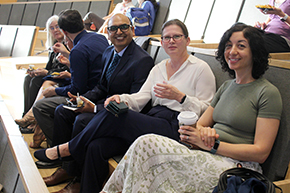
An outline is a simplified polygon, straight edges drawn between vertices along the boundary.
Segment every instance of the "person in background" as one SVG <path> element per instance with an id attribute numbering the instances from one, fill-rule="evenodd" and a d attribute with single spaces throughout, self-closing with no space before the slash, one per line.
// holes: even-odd
<path id="1" fill-rule="evenodd" d="M 46 93 L 45 89 L 52 86 L 53 87 L 61 87 L 70 84 L 71 79 L 71 74 L 67 70 L 59 72 L 60 73 L 56 75 L 52 74 L 44 77 L 43 79 L 44 81 L 39 91 L 34 103 L 39 100 L 43 99 L 45 97 Z M 56 59 L 62 64 L 66 64 L 69 68 L 70 64 L 66 52 L 67 49 L 71 50 L 73 47 L 73 42 L 64 38 L 66 47 L 65 47 L 60 43 L 56 49 L 56 45 L 52 46 L 54 52 L 59 53 L 64 53 L 64 55 L 59 55 Z M 27 127 L 26 130 L 26 134 L 30 130 L 33 135 L 33 141 L 29 146 L 29 147 L 34 148 L 39 148 L 41 143 L 45 138 L 45 136 L 39 127 L 37 127 L 37 122 L 35 121 L 35 126 L 32 128 Z M 30 110 L 25 114 L 24 118 L 19 120 L 15 120 L 16 124 L 21 123 L 25 117 L 32 117 L 35 119 L 31 107 Z M 22 133 L 24 131 L 23 127 L 22 129 Z M 37 73 L 34 74 L 37 75 Z"/>
<path id="2" fill-rule="evenodd" d="M 179 130 L 181 141 L 198 146 L 201 150 L 192 150 L 171 139 L 163 136 L 151 134 L 139 137 L 131 146 L 104 187 L 102 193 L 120 192 L 124 193 L 129 192 L 212 192 L 213 188 L 218 184 L 219 176 L 223 171 L 241 165 L 246 168 L 262 172 L 260 164 L 266 160 L 270 153 L 278 131 L 282 110 L 282 100 L 278 89 L 262 76 L 268 68 L 268 59 L 269 55 L 260 32 L 256 28 L 238 23 L 225 32 L 219 44 L 216 58 L 221 64 L 222 68 L 230 74 L 234 79 L 226 81 L 218 90 L 210 105 L 197 122 L 196 128 L 189 126 L 181 126 Z"/>
<path id="3" fill-rule="evenodd" d="M 150 19 L 149 21 L 151 28 L 150 30 L 151 32 L 154 24 L 156 14 L 159 6 L 156 1 L 157 0 L 138 0 L 139 8 L 141 8 L 145 10 L 150 14 Z"/>
<path id="4" fill-rule="evenodd" d="M 128 112 L 121 114 L 117 117 L 112 114 L 105 109 L 97 113 L 82 132 L 67 143 L 44 150 L 35 152 L 34 157 L 42 161 L 53 162 L 58 159 L 57 151 L 61 157 L 72 155 L 75 160 L 83 167 L 81 182 L 81 192 L 99 192 L 108 173 L 108 159 L 114 156 L 119 155 L 124 153 L 135 139 L 144 134 L 153 133 L 163 135 L 171 138 L 177 140 L 179 139 L 177 117 L 180 111 L 194 111 L 199 117 L 208 106 L 216 90 L 215 83 L 215 78 L 208 64 L 192 55 L 188 55 L 187 48 L 190 42 L 187 29 L 184 23 L 177 19 L 166 22 L 162 28 L 162 46 L 170 58 L 164 60 L 153 67 L 147 79 L 138 93 L 131 94 L 113 95 L 106 100 L 104 104 L 106 107 L 110 101 L 123 102 L 129 106 Z M 140 113 L 141 110 L 150 100 L 153 107 L 145 114 Z M 100 174 L 100 168 L 106 172 Z"/>
<path id="5" fill-rule="evenodd" d="M 30 110 L 33 104 L 37 97 L 41 86 L 47 87 L 51 85 L 55 85 L 55 82 L 47 82 L 43 86 L 45 79 L 43 79 L 45 76 L 50 75 L 55 72 L 60 72 L 61 76 L 57 78 L 64 78 L 68 76 L 69 71 L 69 67 L 62 63 L 57 60 L 59 53 L 65 54 L 69 54 L 69 49 L 63 44 L 64 38 L 64 34 L 60 30 L 58 23 L 58 15 L 53 15 L 47 20 L 46 25 L 47 36 L 46 47 L 49 51 L 49 60 L 45 68 L 40 68 L 33 70 L 28 69 L 27 71 L 28 75 L 25 77 L 24 84 L 24 111 L 22 119 L 15 119 L 16 124 L 20 125 L 20 131 L 23 133 L 33 133 L 34 129 L 36 126 L 36 122 L 31 110 Z M 56 42 L 60 42 L 61 49 L 57 51 L 53 50 L 52 47 Z M 65 85 L 70 82 L 63 79 L 61 85 Z"/>
<path id="6" fill-rule="evenodd" d="M 93 89 L 100 79 L 103 65 L 101 60 L 103 52 L 109 45 L 107 39 L 102 35 L 94 33 L 89 33 L 85 30 L 82 18 L 80 14 L 77 10 L 69 10 L 61 11 L 58 22 L 60 28 L 63 32 L 68 40 L 72 41 L 74 45 L 69 55 L 69 59 L 71 76 L 71 80 L 70 84 L 62 87 L 49 87 L 44 90 L 44 94 L 45 98 L 37 101 L 34 105 L 32 110 L 35 118 L 38 123 L 38 127 L 43 131 L 52 131 L 50 132 L 44 132 L 46 138 L 49 145 L 51 145 L 52 133 L 54 126 L 54 113 L 55 109 L 58 105 L 67 103 L 66 99 L 69 92 L 75 95 L 79 94 L 83 94 L 89 90 Z M 55 49 L 59 48 L 60 44 L 56 43 L 53 48 Z M 40 145 L 41 141 L 37 143 Z"/>
<path id="7" fill-rule="evenodd" d="M 290 52 L 290 19 L 288 15 L 290 15 L 290 0 L 270 0 L 269 5 L 270 5 L 274 6 L 273 10 L 259 10 L 264 14 L 269 14 L 269 15 L 268 19 L 264 22 L 260 23 L 261 22 L 256 22 L 255 27 L 259 28 L 265 32 L 263 35 L 266 45 L 270 53 L 285 52 Z"/>
<path id="8" fill-rule="evenodd" d="M 125 14 L 127 9 L 134 6 L 131 0 L 123 0 L 122 2 L 117 4 L 112 12 L 108 15 L 102 18 L 100 17 L 96 14 L 92 12 L 87 13 L 84 18 L 83 18 L 86 30 L 94 31 L 98 31 L 104 33 L 106 32 L 107 24 L 110 18 L 115 14 L 120 13 Z"/>

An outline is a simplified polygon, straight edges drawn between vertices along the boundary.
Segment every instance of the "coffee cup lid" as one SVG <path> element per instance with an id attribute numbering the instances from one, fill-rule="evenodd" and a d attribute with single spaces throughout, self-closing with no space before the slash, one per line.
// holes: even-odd
<path id="1" fill-rule="evenodd" d="M 183 120 L 181 121 L 185 120 L 190 121 L 188 120 L 195 122 L 197 121 L 198 117 L 196 113 L 195 112 L 187 111 L 182 111 L 178 116 L 177 118 L 179 121 Z"/>

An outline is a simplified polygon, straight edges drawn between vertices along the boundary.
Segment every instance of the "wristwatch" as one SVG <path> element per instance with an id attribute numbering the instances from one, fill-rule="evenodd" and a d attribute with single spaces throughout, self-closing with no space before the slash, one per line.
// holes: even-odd
<path id="1" fill-rule="evenodd" d="M 184 95 L 184 96 L 181 100 L 180 104 L 183 104 L 186 98 L 186 95 Z"/>
<path id="2" fill-rule="evenodd" d="M 220 142 L 220 140 L 216 140 L 214 145 L 210 151 L 210 153 L 215 154 L 219 146 Z"/>
<path id="3" fill-rule="evenodd" d="M 285 12 L 285 16 L 282 18 L 279 19 L 283 22 L 285 22 L 288 17 L 288 16 Z"/>

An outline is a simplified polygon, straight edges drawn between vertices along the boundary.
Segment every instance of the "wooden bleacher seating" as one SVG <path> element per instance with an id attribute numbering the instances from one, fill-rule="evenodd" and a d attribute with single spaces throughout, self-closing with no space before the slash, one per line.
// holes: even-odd
<path id="1" fill-rule="evenodd" d="M 0 38 L 0 57 L 17 57 L 30 56 L 34 54 L 34 50 L 37 34 L 38 36 L 39 27 L 35 26 L 26 26 L 4 25 L 0 25 L 1 29 Z"/>
<path id="2" fill-rule="evenodd" d="M 24 140 L 18 128 L 5 105 L 4 100 L 0 97 L 0 182 L 3 186 L 3 193 L 29 192 L 34 193 L 39 192 L 44 193 L 48 193 L 47 188 L 39 173 L 28 149 L 27 145 Z"/>
<path id="3" fill-rule="evenodd" d="M 99 16 L 103 17 L 108 15 L 110 8 L 112 5 L 113 0 L 93 0 L 89 1 L 83 0 L 79 0 L 69 1 L 63 0 L 61 1 L 31 1 L 3 3 L 0 4 L 0 13 L 1 15 L 0 20 L 0 24 L 7 25 L 33 25 L 38 26 L 42 29 L 44 29 L 47 20 L 50 16 L 54 15 L 58 15 L 62 10 L 69 9 L 74 9 L 78 10 L 83 18 L 86 13 L 90 11 L 97 12 Z"/>

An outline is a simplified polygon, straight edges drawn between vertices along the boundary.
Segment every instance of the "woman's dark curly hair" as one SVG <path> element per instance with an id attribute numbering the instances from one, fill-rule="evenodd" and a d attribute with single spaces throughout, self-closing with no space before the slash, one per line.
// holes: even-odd
<path id="1" fill-rule="evenodd" d="M 222 37 L 218 47 L 218 51 L 216 53 L 216 59 L 221 63 L 222 67 L 223 70 L 229 73 L 230 77 L 235 78 L 235 71 L 230 69 L 224 57 L 225 47 L 230 38 L 234 32 L 238 32 L 242 31 L 245 38 L 248 40 L 252 54 L 253 66 L 252 72 L 252 76 L 255 80 L 256 79 L 260 78 L 265 72 L 268 68 L 268 63 L 269 53 L 266 48 L 262 34 L 259 30 L 251 26 L 241 23 L 236 23 L 236 24 L 226 31 Z"/>

